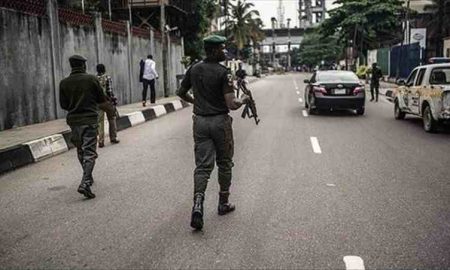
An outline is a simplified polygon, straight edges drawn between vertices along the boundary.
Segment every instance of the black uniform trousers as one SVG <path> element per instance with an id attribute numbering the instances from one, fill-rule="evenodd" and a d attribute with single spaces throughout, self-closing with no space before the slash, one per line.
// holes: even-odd
<path id="1" fill-rule="evenodd" d="M 218 180 L 220 187 L 220 191 L 228 191 L 231 185 L 233 161 L 234 147 L 232 128 L 232 118 L 227 114 L 212 116 L 205 116 L 193 115 L 193 131 L 195 147 L 195 158 L 196 168 L 194 172 L 194 194 L 199 193 L 203 194 L 206 190 L 208 181 L 214 168 L 214 163 L 217 163 L 218 169 Z"/>
<path id="2" fill-rule="evenodd" d="M 71 140 L 77 149 L 78 158 L 83 170 L 83 174 L 81 184 L 92 185 L 93 181 L 93 177 L 92 175 L 95 164 L 95 161 L 98 156 L 96 151 L 97 141 L 97 131 L 98 125 L 94 124 L 95 125 L 90 125 L 70 126 L 71 130 Z"/>
<path id="3" fill-rule="evenodd" d="M 371 95 L 371 99 L 374 99 L 374 93 L 375 95 L 375 99 L 378 100 L 379 92 L 379 81 L 371 81 L 370 86 Z"/>
<path id="4" fill-rule="evenodd" d="M 155 79 L 151 80 L 144 79 L 142 80 L 143 84 L 143 96 L 142 101 L 146 101 L 147 97 L 148 86 L 150 86 L 150 99 L 151 103 L 155 103 L 155 94 L 156 96 L 155 89 Z"/>

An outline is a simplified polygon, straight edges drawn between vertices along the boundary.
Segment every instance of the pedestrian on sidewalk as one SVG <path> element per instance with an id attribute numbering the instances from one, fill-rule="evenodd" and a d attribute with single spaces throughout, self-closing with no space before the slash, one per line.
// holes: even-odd
<path id="1" fill-rule="evenodd" d="M 236 110 L 249 101 L 248 96 L 242 94 L 242 99 L 236 98 L 233 87 L 232 75 L 228 72 L 227 68 L 218 63 L 225 60 L 225 47 L 226 37 L 214 35 L 204 39 L 204 48 L 207 56 L 205 60 L 194 65 L 188 70 L 176 94 L 187 102 L 194 104 L 193 128 L 195 148 L 195 158 L 196 168 L 194 172 L 194 204 L 191 217 L 191 227 L 197 230 L 203 229 L 203 204 L 208 181 L 216 163 L 218 167 L 218 181 L 220 186 L 218 210 L 218 215 L 224 215 L 235 210 L 235 206 L 228 201 L 232 176 L 234 144 L 233 140 L 232 119 L 228 114 L 230 110 Z M 194 96 L 188 92 L 192 87 Z"/>
<path id="2" fill-rule="evenodd" d="M 114 95 L 112 88 L 112 80 L 110 76 L 106 74 L 106 67 L 102 64 L 98 64 L 96 68 L 97 70 L 97 78 L 99 81 L 104 93 L 108 99 L 108 101 L 101 104 L 99 104 L 100 112 L 98 130 L 98 134 L 99 138 L 98 140 L 98 144 L 100 148 L 104 147 L 105 123 L 105 115 L 106 113 L 109 125 L 109 136 L 111 144 L 116 144 L 120 142 L 117 138 L 117 126 L 116 122 L 117 108 L 116 110 L 117 103 L 117 99 Z"/>
<path id="3" fill-rule="evenodd" d="M 74 55 L 69 58 L 69 62 L 72 69 L 71 74 L 60 82 L 60 104 L 63 109 L 67 111 L 66 123 L 71 127 L 71 140 L 77 149 L 78 158 L 83 170 L 81 183 L 78 188 L 78 192 L 90 199 L 95 198 L 95 194 L 91 190 L 91 185 L 95 182 L 92 175 L 97 155 L 96 151 L 97 141 L 97 134 L 99 111 L 99 104 L 106 102 L 107 98 L 96 76 L 87 74 L 86 71 L 86 58 L 79 55 Z"/>
<path id="4" fill-rule="evenodd" d="M 143 106 L 144 108 L 146 105 L 147 94 L 148 86 L 150 86 L 150 100 L 151 104 L 154 104 L 156 95 L 155 90 L 155 79 L 159 78 L 158 74 L 156 70 L 156 64 L 153 60 L 153 56 L 152 55 L 148 55 L 146 60 L 144 61 L 141 60 L 140 67 L 140 77 L 142 73 L 142 76 L 141 80 L 143 84 L 143 90 L 142 94 L 143 98 L 142 100 Z"/>
<path id="5" fill-rule="evenodd" d="M 373 101 L 374 99 L 374 90 L 375 92 L 375 102 L 378 102 L 379 90 L 380 83 L 379 82 L 380 78 L 382 78 L 382 73 L 381 69 L 378 68 L 377 63 L 373 63 L 372 65 L 371 78 L 370 86 L 371 96 L 371 100 L 369 101 Z"/>

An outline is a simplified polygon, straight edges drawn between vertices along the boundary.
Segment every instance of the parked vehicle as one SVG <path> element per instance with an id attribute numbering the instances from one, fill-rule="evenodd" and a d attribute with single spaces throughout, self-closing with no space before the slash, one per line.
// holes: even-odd
<path id="1" fill-rule="evenodd" d="M 397 83 L 400 85 L 396 91 L 394 102 L 394 114 L 396 120 L 404 119 L 406 114 L 410 114 L 422 117 L 424 130 L 428 132 L 436 132 L 440 124 L 450 122 L 450 63 L 444 64 L 434 64 L 421 66 L 414 69 L 411 73 L 406 81 L 400 79 Z"/>
<path id="2" fill-rule="evenodd" d="M 429 64 L 433 64 L 446 63 L 450 63 L 450 58 L 446 57 L 433 57 L 429 59 Z"/>
<path id="3" fill-rule="evenodd" d="M 365 91 L 364 86 L 360 81 L 354 72 L 348 71 L 334 71 L 316 71 L 313 75 L 310 80 L 305 80 L 306 85 L 305 92 L 305 106 L 310 114 L 313 114 L 322 110 L 338 110 L 351 109 L 356 110 L 357 115 L 363 115 L 365 111 Z"/>

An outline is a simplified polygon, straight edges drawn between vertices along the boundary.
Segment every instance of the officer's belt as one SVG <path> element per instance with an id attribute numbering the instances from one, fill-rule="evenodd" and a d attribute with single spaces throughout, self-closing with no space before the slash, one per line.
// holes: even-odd
<path id="1" fill-rule="evenodd" d="M 223 113 L 209 114 L 195 114 L 196 116 L 207 117 L 212 117 L 222 115 L 228 115 L 228 113 L 222 112 Z"/>

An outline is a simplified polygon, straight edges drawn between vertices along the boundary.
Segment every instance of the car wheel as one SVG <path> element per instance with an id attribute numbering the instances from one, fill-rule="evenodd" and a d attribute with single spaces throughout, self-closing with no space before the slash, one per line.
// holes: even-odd
<path id="1" fill-rule="evenodd" d="M 363 107 L 360 108 L 356 110 L 357 115 L 364 115 L 365 111 L 365 108 Z"/>
<path id="2" fill-rule="evenodd" d="M 309 100 L 307 96 L 308 95 L 305 95 L 304 102 L 304 106 L 306 109 L 310 106 L 308 104 Z"/>
<path id="3" fill-rule="evenodd" d="M 432 115 L 431 109 L 429 105 L 426 105 L 424 110 L 423 113 L 423 126 L 425 131 L 431 133 L 433 133 L 437 131 L 439 123 L 435 120 L 434 119 Z"/>
<path id="4" fill-rule="evenodd" d="M 396 120 L 403 120 L 405 117 L 406 113 L 401 110 L 398 103 L 398 100 L 395 100 L 394 109 L 394 116 Z"/>

